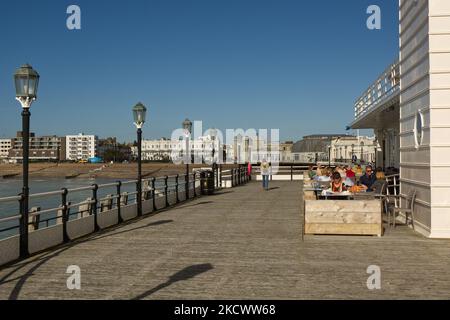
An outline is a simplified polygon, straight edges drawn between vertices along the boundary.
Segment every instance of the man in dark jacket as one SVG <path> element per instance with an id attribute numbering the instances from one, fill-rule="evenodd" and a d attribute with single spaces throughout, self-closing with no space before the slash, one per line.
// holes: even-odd
<path id="1" fill-rule="evenodd" d="M 368 165 L 366 168 L 366 171 L 364 175 L 360 177 L 360 183 L 368 188 L 368 190 L 371 190 L 372 186 L 375 182 L 377 179 L 376 180 L 376 175 L 374 174 L 372 166 Z"/>

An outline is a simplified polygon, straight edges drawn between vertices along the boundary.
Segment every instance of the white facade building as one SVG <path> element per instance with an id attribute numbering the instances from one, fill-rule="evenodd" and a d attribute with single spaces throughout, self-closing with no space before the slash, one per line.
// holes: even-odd
<path id="1" fill-rule="evenodd" d="M 88 160 L 88 159 L 96 156 L 97 149 L 98 137 L 94 135 L 85 135 L 81 133 L 77 135 L 67 135 L 65 138 L 65 148 L 66 160 L 70 160 L 74 161 L 81 160 Z"/>
<path id="2" fill-rule="evenodd" d="M 359 136 L 343 136 L 338 138 L 331 140 L 331 161 L 336 163 L 341 162 L 351 162 L 352 159 L 356 159 L 356 162 L 367 163 L 375 163 L 375 158 L 376 150 L 378 149 L 375 141 L 375 137 Z"/>
<path id="3" fill-rule="evenodd" d="M 256 163 L 265 159 L 273 162 L 290 161 L 291 155 L 292 143 L 273 143 L 269 145 L 262 139 L 252 139 L 238 134 L 235 138 L 233 144 L 228 145 L 222 144 L 211 135 L 205 135 L 189 141 L 189 149 L 191 157 L 195 163 L 212 163 L 214 149 L 215 156 L 217 163 L 245 163 L 251 161 Z M 172 141 L 165 138 L 157 140 L 142 140 L 142 160 L 153 161 L 173 161 L 173 156 L 183 159 L 186 146 L 186 139 L 176 141 Z M 137 147 L 132 147 L 132 157 L 137 158 Z"/>
<path id="4" fill-rule="evenodd" d="M 183 159 L 186 146 L 186 140 L 183 139 L 175 141 L 164 138 L 157 140 L 142 140 L 142 160 L 153 161 L 173 161 L 173 155 Z M 195 162 L 200 163 L 208 161 L 211 161 L 213 148 L 216 153 L 215 157 L 218 158 L 220 149 L 224 147 L 217 142 L 209 135 L 200 137 L 194 140 L 189 140 L 189 150 L 192 158 L 193 156 Z M 133 157 L 137 157 L 137 147 L 132 147 L 132 153 Z"/>
<path id="5" fill-rule="evenodd" d="M 11 139 L 0 139 L 0 159 L 4 159 L 9 157 L 8 156 L 10 150 L 12 146 Z"/>

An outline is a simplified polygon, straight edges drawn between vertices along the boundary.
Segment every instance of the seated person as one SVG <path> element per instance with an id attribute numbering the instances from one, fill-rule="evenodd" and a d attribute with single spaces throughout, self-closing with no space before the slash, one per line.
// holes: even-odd
<path id="1" fill-rule="evenodd" d="M 355 173 L 348 164 L 345 169 L 346 171 L 346 177 L 351 179 L 352 178 L 356 177 L 355 176 Z"/>
<path id="2" fill-rule="evenodd" d="M 330 174 L 328 169 L 324 167 L 321 167 L 321 168 L 317 170 L 320 170 L 321 174 L 314 177 L 314 180 L 319 181 L 327 181 L 325 182 L 331 181 Z"/>
<path id="3" fill-rule="evenodd" d="M 316 171 L 316 174 L 314 178 L 317 179 L 317 177 L 321 176 L 323 175 L 323 171 L 324 167 L 323 166 L 319 166 L 318 164 Z"/>
<path id="4" fill-rule="evenodd" d="M 386 183 L 385 173 L 380 170 L 376 172 L 376 180 L 373 184 L 370 189 L 370 191 L 374 191 L 377 194 L 381 194 L 387 182 Z"/>
<path id="5" fill-rule="evenodd" d="M 370 165 L 366 167 L 366 171 L 364 175 L 360 177 L 359 181 L 361 185 L 365 186 L 367 189 L 367 191 L 372 191 L 372 186 L 375 182 L 377 180 L 375 175 L 371 166 Z"/>
<path id="6" fill-rule="evenodd" d="M 332 176 L 331 187 L 331 191 L 334 192 L 343 192 L 347 190 L 342 178 L 339 172 L 334 172 Z"/>
<path id="7" fill-rule="evenodd" d="M 316 180 L 319 181 L 331 181 L 331 178 L 327 175 L 321 175 L 323 176 L 318 176 Z"/>
<path id="8" fill-rule="evenodd" d="M 313 165 L 309 166 L 308 175 L 310 179 L 314 179 L 315 175 L 316 177 L 317 172 L 313 170 L 313 166 L 311 166 Z"/>
<path id="9" fill-rule="evenodd" d="M 354 171 L 356 176 L 361 176 L 363 175 L 363 171 L 361 165 L 359 164 L 352 170 Z"/>
<path id="10" fill-rule="evenodd" d="M 347 178 L 346 171 L 343 167 L 339 166 L 338 166 L 335 171 L 339 173 L 344 180 L 345 180 L 346 176 Z"/>

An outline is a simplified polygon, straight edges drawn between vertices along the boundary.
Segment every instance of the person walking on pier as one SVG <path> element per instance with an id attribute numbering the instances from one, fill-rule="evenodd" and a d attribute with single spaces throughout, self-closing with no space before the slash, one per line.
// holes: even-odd
<path id="1" fill-rule="evenodd" d="M 261 164 L 261 169 L 262 181 L 264 190 L 268 191 L 269 189 L 269 184 L 270 168 L 270 164 L 264 159 Z"/>

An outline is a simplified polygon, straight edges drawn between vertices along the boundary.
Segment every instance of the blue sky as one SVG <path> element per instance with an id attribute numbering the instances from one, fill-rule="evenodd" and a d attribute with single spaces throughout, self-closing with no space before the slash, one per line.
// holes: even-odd
<path id="1" fill-rule="evenodd" d="M 135 129 L 132 124 L 131 107 L 141 100 L 148 108 L 148 121 L 144 128 L 144 138 L 168 136 L 186 118 L 204 121 L 204 128 L 279 128 L 281 140 L 297 140 L 308 134 L 345 132 L 345 127 L 353 118 L 353 102 L 398 54 L 398 20 L 397 1 L 389 0 L 302 1 L 298 0 L 121 0 L 114 1 L 98 0 L 81 1 L 26 0 L 18 2 L 4 1 L 0 4 L 0 137 L 14 136 L 21 125 L 19 104 L 15 101 L 12 75 L 17 67 L 28 61 L 41 75 L 38 101 L 32 105 L 31 129 L 39 135 L 50 134 L 62 135 L 82 132 L 104 136 L 117 136 L 122 142 L 135 140 Z M 82 13 L 82 30 L 70 31 L 66 28 L 66 8 L 72 4 L 80 5 Z M 373 31 L 366 29 L 367 7 L 374 3 L 382 8 L 382 29 Z"/>

